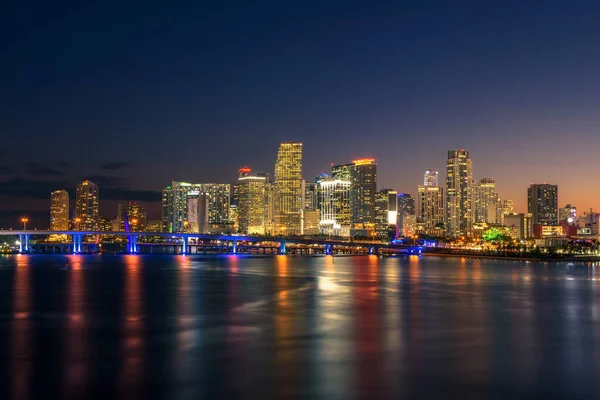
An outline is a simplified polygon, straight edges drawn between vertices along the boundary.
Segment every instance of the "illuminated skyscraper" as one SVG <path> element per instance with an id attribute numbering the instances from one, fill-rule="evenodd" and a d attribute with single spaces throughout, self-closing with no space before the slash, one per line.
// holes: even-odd
<path id="1" fill-rule="evenodd" d="M 266 176 L 250 175 L 250 168 L 241 168 L 238 180 L 238 230 L 245 234 L 255 234 L 264 235 L 265 233 L 266 181 Z"/>
<path id="2" fill-rule="evenodd" d="M 563 221 L 569 224 L 570 225 L 575 225 L 577 220 L 577 212 L 576 207 L 570 204 L 568 204 L 564 207 L 559 209 L 559 223 L 563 222 Z"/>
<path id="3" fill-rule="evenodd" d="M 67 190 L 58 190 L 51 193 L 50 210 L 50 225 L 49 229 L 53 231 L 64 231 L 69 230 L 69 196 Z"/>
<path id="4" fill-rule="evenodd" d="M 474 185 L 474 222 L 479 223 L 485 223 L 489 224 L 500 223 L 498 219 L 499 214 L 498 210 L 499 206 L 498 196 L 495 190 L 495 178 L 484 178 L 479 181 L 479 183 Z"/>
<path id="5" fill-rule="evenodd" d="M 350 194 L 351 182 L 337 179 L 322 179 L 319 183 L 320 209 L 320 230 L 323 234 L 346 237 L 350 235 Z"/>
<path id="6" fill-rule="evenodd" d="M 285 142 L 280 144 L 275 165 L 274 184 L 274 231 L 275 235 L 297 235 L 301 234 L 301 214 L 303 207 L 302 178 L 302 142 Z"/>
<path id="7" fill-rule="evenodd" d="M 443 188 L 438 186 L 423 186 L 419 185 L 417 193 L 417 223 L 422 224 L 422 226 L 425 230 L 438 229 L 445 223 L 444 195 Z"/>
<path id="8" fill-rule="evenodd" d="M 424 178 L 424 186 L 429 187 L 427 186 L 438 187 L 438 172 L 433 169 L 429 169 L 425 171 Z"/>
<path id="9" fill-rule="evenodd" d="M 83 230 L 94 231 L 98 229 L 99 205 L 99 193 L 98 186 L 94 183 L 88 180 L 85 180 L 77 186 L 76 195 L 76 229 Z"/>
<path id="10" fill-rule="evenodd" d="M 412 235 L 416 232 L 415 198 L 411 194 L 405 193 L 397 193 L 397 211 L 396 234 L 397 237 L 408 237 Z"/>
<path id="11" fill-rule="evenodd" d="M 350 210 L 351 236 L 370 236 L 375 229 L 375 201 L 377 190 L 377 165 L 374 159 L 360 159 L 354 161 L 350 168 L 350 180 L 351 184 L 350 201 Z"/>
<path id="12" fill-rule="evenodd" d="M 558 185 L 542 184 L 531 184 L 528 190 L 528 212 L 532 214 L 533 224 L 536 225 L 558 225 Z"/>
<path id="13" fill-rule="evenodd" d="M 381 189 L 376 196 L 376 228 L 377 236 L 382 239 L 388 239 L 395 234 L 395 228 L 397 220 L 397 192 L 390 189 Z M 394 233 L 390 236 L 390 232 Z"/>
<path id="14" fill-rule="evenodd" d="M 472 162 L 467 151 L 463 150 L 448 150 L 446 192 L 446 231 L 448 235 L 453 236 L 465 235 L 469 236 L 472 234 L 473 212 L 473 192 L 472 169 Z"/>

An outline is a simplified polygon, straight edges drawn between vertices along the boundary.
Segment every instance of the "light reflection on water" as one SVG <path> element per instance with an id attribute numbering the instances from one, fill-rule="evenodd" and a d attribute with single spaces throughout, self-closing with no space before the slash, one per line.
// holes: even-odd
<path id="1" fill-rule="evenodd" d="M 69 256 L 71 269 L 65 271 L 63 259 L 56 256 L 17 256 L 0 258 L 0 317 L 0 338 L 6 337 L 7 349 L 0 354 L 0 372 L 8 379 L 0 398 L 24 399 L 45 397 L 45 385 L 56 386 L 60 398 L 147 398 L 151 395 L 173 398 L 289 397 L 338 398 L 384 397 L 405 398 L 467 395 L 480 398 L 526 398 L 531 395 L 588 398 L 597 393 L 600 374 L 600 317 L 598 309 L 598 266 L 594 264 L 563 264 L 425 257 L 301 257 L 285 256 L 263 257 L 231 256 L 200 258 L 193 256 Z"/>

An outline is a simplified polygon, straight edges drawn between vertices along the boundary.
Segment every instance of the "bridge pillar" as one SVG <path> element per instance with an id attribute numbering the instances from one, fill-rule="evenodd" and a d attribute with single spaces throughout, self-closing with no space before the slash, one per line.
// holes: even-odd
<path id="1" fill-rule="evenodd" d="M 325 247 L 325 254 L 328 255 L 333 254 L 333 245 L 331 244 L 327 244 Z"/>
<path id="2" fill-rule="evenodd" d="M 374 254 L 374 247 L 370 247 L 369 250 L 369 254 Z"/>
<path id="3" fill-rule="evenodd" d="M 77 237 L 77 253 L 81 253 L 82 251 L 82 234 L 78 234 Z"/>
<path id="4" fill-rule="evenodd" d="M 29 234 L 25 234 L 24 237 L 25 243 L 25 247 L 24 249 L 27 253 L 29 250 L 29 236 L 30 236 Z"/>
<path id="5" fill-rule="evenodd" d="M 138 237 L 139 236 L 135 235 L 133 237 L 133 253 L 136 254 L 138 253 L 138 247 L 137 240 L 138 242 Z"/>
<path id="6" fill-rule="evenodd" d="M 19 253 L 22 253 L 23 251 L 23 235 L 19 235 Z"/>
<path id="7" fill-rule="evenodd" d="M 187 248 L 187 238 L 188 237 L 184 236 L 182 238 L 182 254 L 187 254 L 188 249 Z"/>
<path id="8" fill-rule="evenodd" d="M 235 240 L 233 240 L 232 245 L 232 252 L 233 254 L 237 254 L 237 241 Z"/>
<path id="9" fill-rule="evenodd" d="M 284 241 L 283 241 L 281 242 L 280 243 L 279 250 L 279 254 L 286 254 L 286 245 Z"/>

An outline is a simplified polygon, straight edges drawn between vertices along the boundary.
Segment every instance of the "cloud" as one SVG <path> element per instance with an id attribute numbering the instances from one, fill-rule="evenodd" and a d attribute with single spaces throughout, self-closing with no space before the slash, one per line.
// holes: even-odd
<path id="1" fill-rule="evenodd" d="M 26 164 L 26 172 L 31 175 L 38 176 L 58 176 L 65 175 L 64 171 L 49 167 L 46 167 L 34 162 L 30 162 Z"/>
<path id="2" fill-rule="evenodd" d="M 118 170 L 126 168 L 131 167 L 131 164 L 126 162 L 109 162 L 111 163 L 106 163 L 101 166 L 101 169 L 106 170 Z"/>
<path id="3" fill-rule="evenodd" d="M 120 188 L 108 188 L 104 190 L 100 188 L 99 193 L 100 201 L 107 200 L 129 201 L 152 202 L 157 202 L 161 201 L 161 192 L 145 190 L 126 189 Z"/>
<path id="4" fill-rule="evenodd" d="M 117 176 L 103 175 L 90 175 L 92 176 L 82 177 L 79 181 L 88 180 L 98 185 L 100 189 L 107 188 L 129 188 L 129 180 L 125 178 Z"/>

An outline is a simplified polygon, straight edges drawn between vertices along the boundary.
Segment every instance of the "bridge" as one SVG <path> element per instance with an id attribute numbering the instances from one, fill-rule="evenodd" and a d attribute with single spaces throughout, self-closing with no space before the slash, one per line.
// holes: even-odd
<path id="1" fill-rule="evenodd" d="M 266 254 L 266 249 L 276 249 L 277 254 L 286 254 L 288 245 L 294 245 L 300 249 L 300 253 L 309 246 L 313 247 L 313 252 L 319 252 L 323 254 L 334 254 L 335 249 L 359 249 L 370 254 L 384 253 L 389 254 L 411 254 L 420 253 L 422 247 L 418 246 L 401 245 L 361 240 L 328 239 L 320 237 L 276 237 L 226 234 L 171 233 L 163 232 L 102 231 L 61 231 L 39 230 L 0 230 L 0 236 L 14 236 L 19 238 L 19 253 L 30 252 L 31 248 L 30 241 L 31 237 L 48 237 L 52 235 L 66 235 L 72 238 L 67 242 L 54 243 L 44 241 L 43 245 L 68 247 L 64 250 L 74 254 L 90 252 L 88 248 L 99 245 L 101 237 L 122 237 L 127 239 L 127 253 L 134 254 L 142 252 L 142 247 L 147 247 L 152 254 L 154 246 L 166 246 L 173 247 L 173 254 L 198 254 L 198 247 L 203 248 L 205 254 L 207 247 L 214 247 L 217 242 L 219 249 L 225 249 L 225 253 L 236 254 L 244 251 L 249 252 L 247 247 L 264 243 L 263 254 Z M 141 238 L 153 239 L 164 238 L 167 242 L 140 242 Z M 95 237 L 94 242 L 84 242 L 84 237 Z M 190 252 L 195 247 L 196 253 Z"/>

